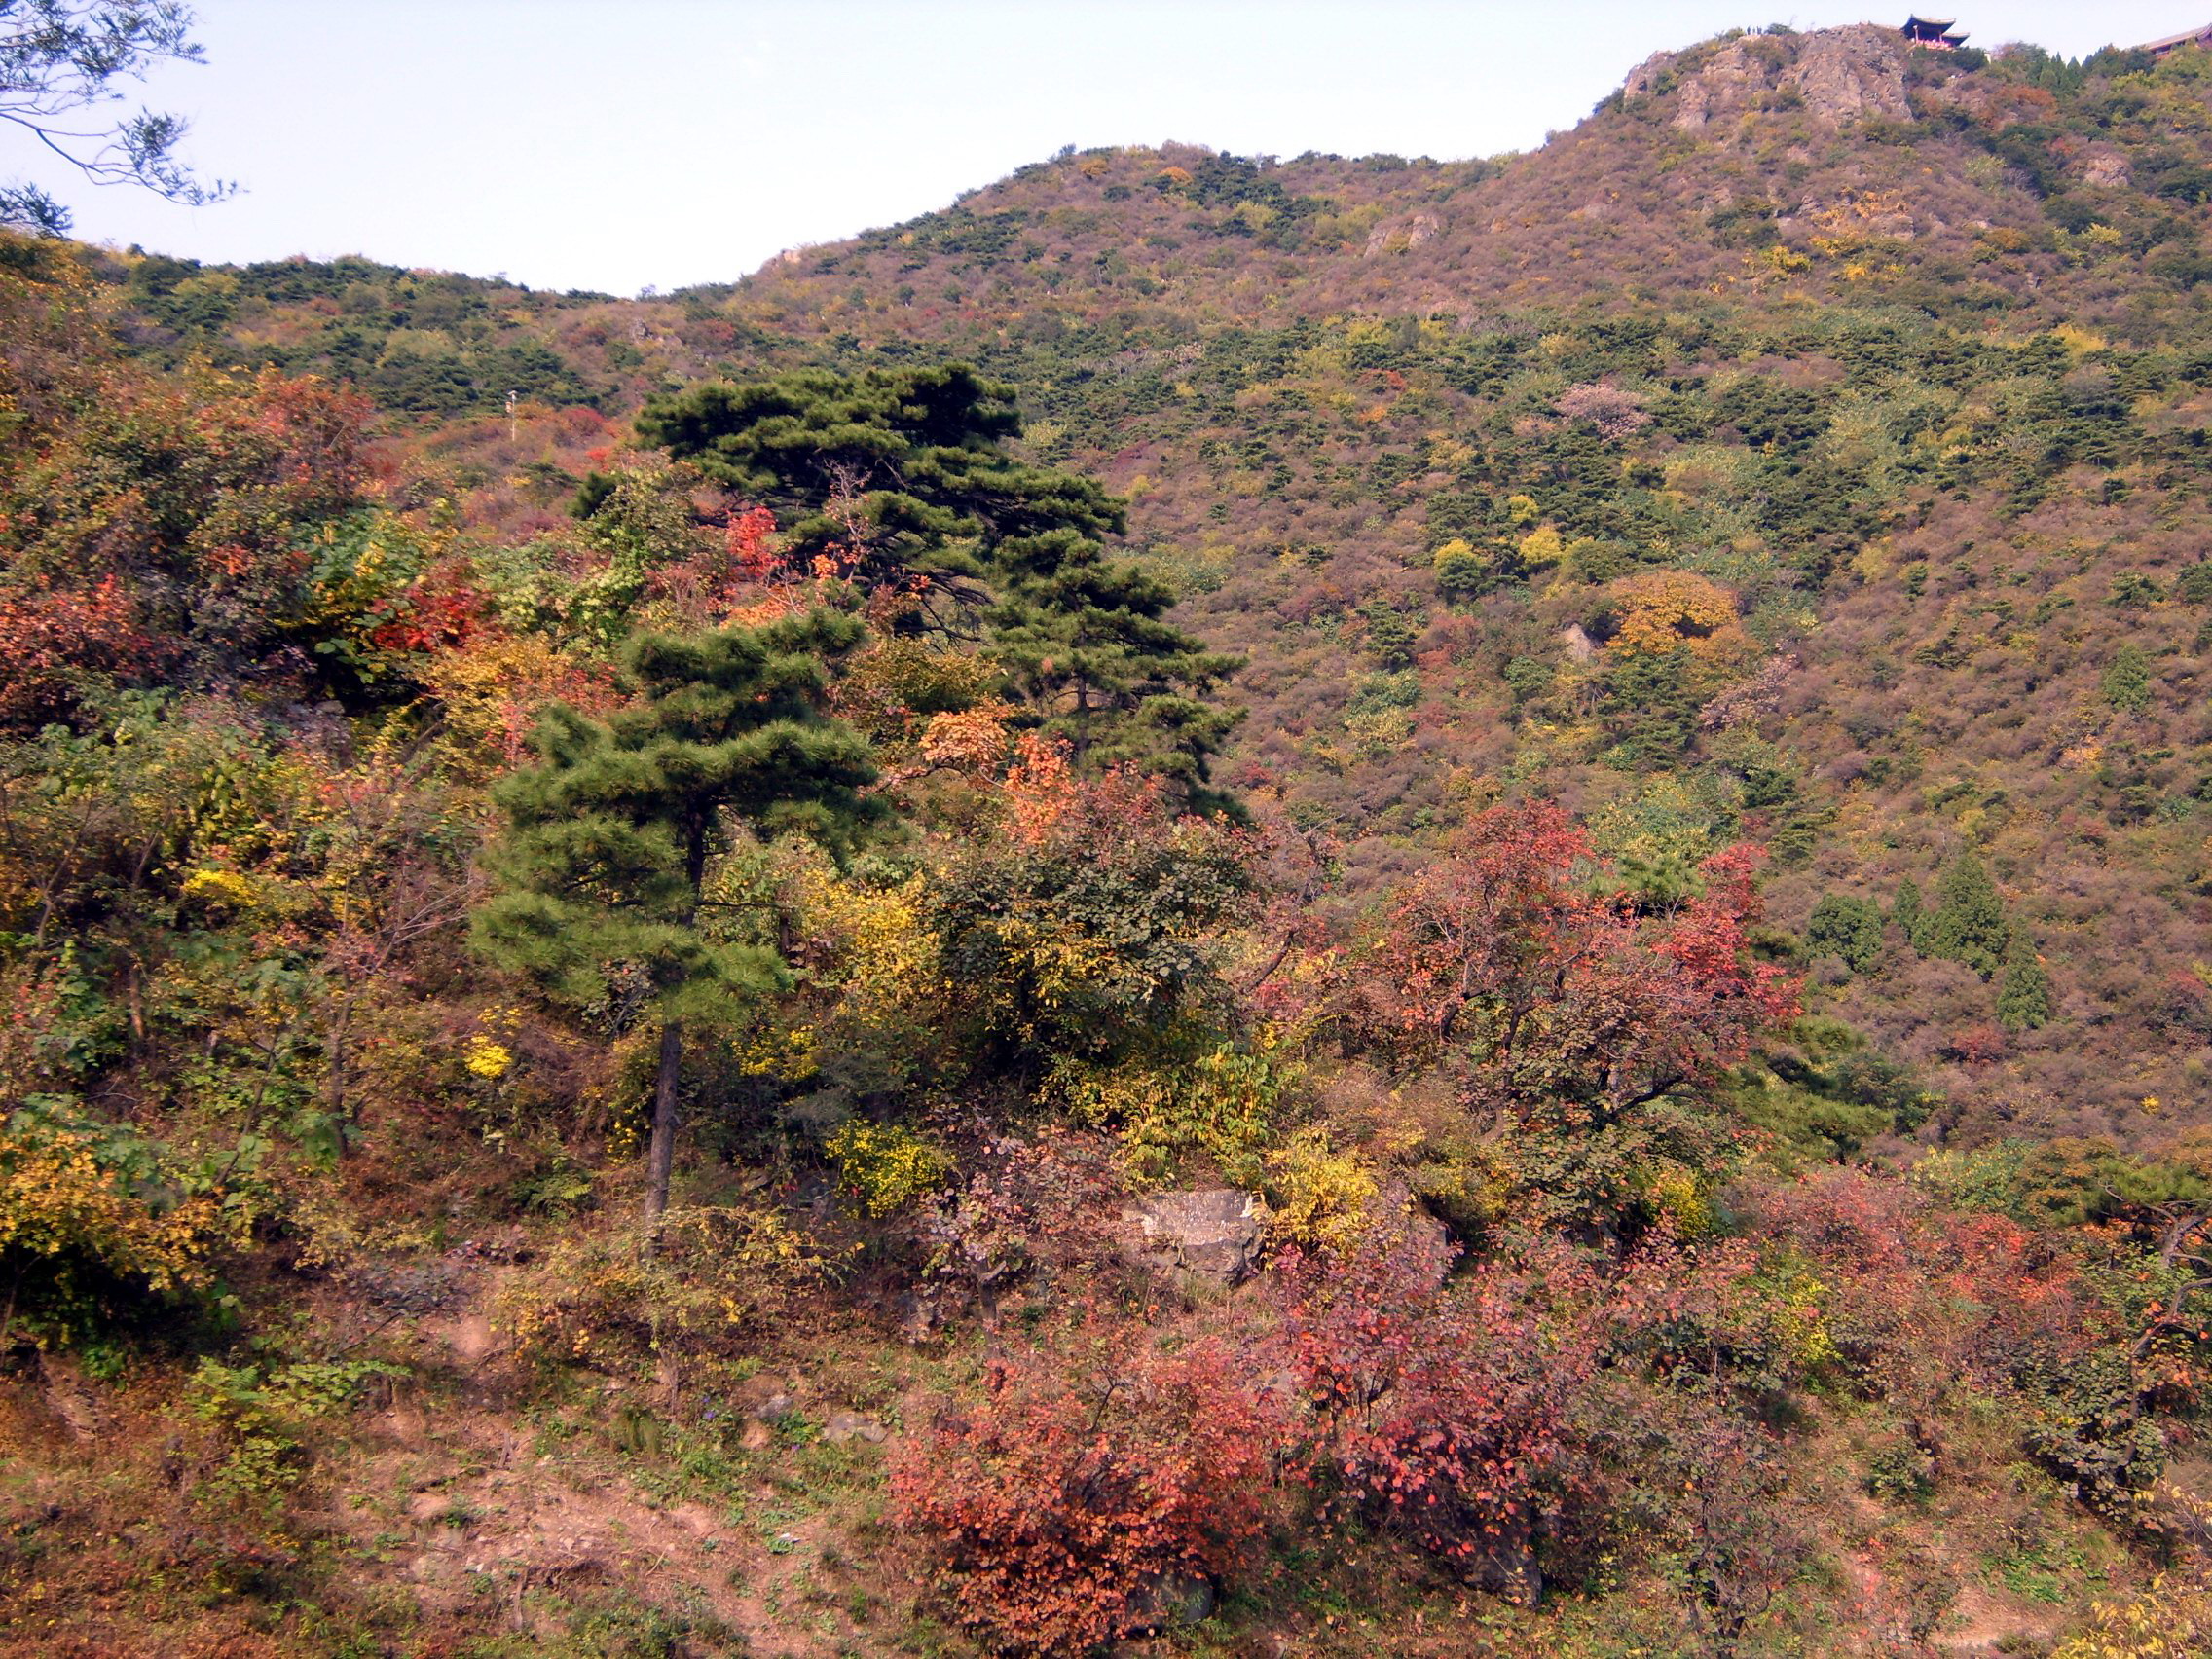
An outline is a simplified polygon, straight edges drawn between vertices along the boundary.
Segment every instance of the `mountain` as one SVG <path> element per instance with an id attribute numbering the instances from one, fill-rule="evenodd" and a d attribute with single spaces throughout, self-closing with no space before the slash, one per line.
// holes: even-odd
<path id="1" fill-rule="evenodd" d="M 343 259 L 229 266 L 0 235 L 0 1652 L 92 1654 L 1700 1654 L 2179 1659 L 2205 1648 L 2212 1269 L 2212 53 L 1930 52 L 1869 27 L 1732 34 L 1652 58 L 1540 150 L 1484 161 L 1071 149 L 908 222 L 789 252 L 740 281 L 633 300 Z"/>
<path id="2" fill-rule="evenodd" d="M 409 456 L 457 466 L 474 518 L 511 533 L 551 524 L 584 461 L 647 394 L 708 376 L 963 356 L 1018 388 L 1030 455 L 1086 468 L 1131 497 L 1130 545 L 1180 588 L 1194 626 L 1250 660 L 1231 775 L 1342 835 L 1353 890 L 1401 868 L 1467 808 L 1536 780 L 1642 859 L 1679 866 L 1749 825 L 1776 850 L 1775 919 L 1794 934 L 1829 895 L 1885 905 L 1972 849 L 1992 866 L 2012 923 L 2053 976 L 2053 1019 L 2007 1034 L 1996 1025 L 1997 982 L 1891 940 L 1869 972 L 1820 963 L 1837 1013 L 1926 1072 L 1950 1104 L 1927 1132 L 2158 1135 L 2198 1112 L 2212 1042 L 2212 924 L 2201 815 L 2212 775 L 2200 692 L 2211 616 L 2198 518 L 2212 374 L 2203 234 L 2212 165 L 2196 56 L 1933 54 L 1869 28 L 1732 36 L 1649 59 L 1587 119 L 1531 154 L 1469 163 L 1127 149 L 1060 155 L 912 222 L 783 256 L 738 285 L 631 303 L 344 263 L 203 272 L 154 258 L 110 267 L 141 349 L 351 376 L 387 409 L 449 423 L 521 394 L 525 422 L 411 427 Z M 1698 577 L 1729 625 L 1666 670 L 1619 646 L 1621 619 L 1664 571 Z"/>

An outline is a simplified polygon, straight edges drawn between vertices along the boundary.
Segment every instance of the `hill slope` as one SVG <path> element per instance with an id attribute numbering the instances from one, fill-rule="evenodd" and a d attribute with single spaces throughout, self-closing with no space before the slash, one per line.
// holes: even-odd
<path id="1" fill-rule="evenodd" d="M 1033 455 L 1092 469 L 1132 497 L 1131 543 L 1181 586 L 1200 631 L 1250 657 L 1235 774 L 1342 832 L 1356 887 L 1480 800 L 1530 784 L 1606 815 L 1618 840 L 1680 862 L 1751 821 L 1784 854 L 1777 919 L 1797 930 L 1827 893 L 1881 902 L 1978 846 L 2057 983 L 2053 1024 L 1993 1038 L 1996 986 L 1921 960 L 1898 938 L 1836 1006 L 1933 1073 L 1977 1134 L 2004 1124 L 2143 1138 L 2203 1098 L 2212 1029 L 2201 797 L 2212 769 L 2199 689 L 2207 644 L 2201 522 L 2212 354 L 2206 319 L 2207 79 L 2200 55 L 2064 62 L 1915 53 L 1883 29 L 1737 36 L 1651 59 L 1590 118 L 1531 155 L 1466 164 L 1124 150 L 1058 157 L 911 223 L 784 256 L 740 285 L 642 302 L 544 296 L 356 265 L 179 276 L 168 261 L 134 264 L 123 281 L 149 350 L 206 350 L 354 377 L 388 408 L 429 416 L 583 396 L 615 421 L 652 390 L 710 375 L 960 354 L 1019 388 Z M 510 534 L 550 524 L 599 427 L 537 418 L 415 435 L 411 454 L 458 472 L 478 521 Z M 1697 574 L 1742 628 L 1658 660 L 1618 646 L 1620 620 L 1665 571 Z"/>
<path id="2" fill-rule="evenodd" d="M 2207 505 L 2212 73 L 2202 57 L 1919 56 L 1883 29 L 1732 36 L 1656 59 L 1535 154 L 1466 164 L 1123 149 L 1058 156 L 918 220 L 790 255 L 733 285 L 632 302 L 348 261 L 224 268 L 0 240 L 0 1651 L 99 1655 L 967 1653 L 1922 1655 L 2179 1658 L 2209 1641 L 2212 1204 L 2212 535 Z M 1250 821 L 1100 755 L 1181 757 L 1221 719 L 1212 660 L 1156 613 L 1235 653 L 1244 720 L 1213 763 Z M 646 405 L 701 379 L 780 382 Z"/>

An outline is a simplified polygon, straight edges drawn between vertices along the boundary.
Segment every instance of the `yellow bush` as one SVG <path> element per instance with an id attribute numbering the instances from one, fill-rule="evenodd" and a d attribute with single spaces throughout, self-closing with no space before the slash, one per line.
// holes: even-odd
<path id="1" fill-rule="evenodd" d="M 1699 657 L 1723 657 L 1739 653 L 1750 644 L 1738 626 L 1735 598 L 1725 588 L 1695 572 L 1677 571 L 1649 571 L 1622 580 L 1613 591 L 1621 611 L 1620 625 L 1607 646 L 1616 653 L 1664 652 L 1685 647 Z"/>
<path id="2" fill-rule="evenodd" d="M 1807 1270 L 1792 1267 L 1766 1271 L 1757 1281 L 1764 1294 L 1764 1308 L 1772 1337 L 1789 1359 L 1805 1371 L 1818 1370 L 1840 1359 L 1840 1354 L 1826 1324 L 1824 1306 L 1830 1288 Z"/>
<path id="3" fill-rule="evenodd" d="M 498 1315 L 520 1356 L 548 1364 L 576 1364 L 651 1376 L 665 1354 L 728 1352 L 735 1341 L 774 1314 L 793 1294 L 834 1277 L 840 1264 L 802 1236 L 783 1214 L 763 1206 L 701 1206 L 668 1211 L 656 1249 L 632 1235 L 613 1233 L 565 1240 L 548 1251 L 530 1272 L 511 1280 L 497 1301 Z"/>
<path id="4" fill-rule="evenodd" d="M 83 1336 L 112 1311 L 104 1296 L 118 1282 L 157 1294 L 203 1287 L 210 1281 L 209 1253 L 226 1238 L 226 1216 L 216 1197 L 204 1195 L 161 1206 L 138 1195 L 120 1158 L 84 1130 L 17 1124 L 0 1128 L 0 1273 L 17 1284 L 13 1320 L 42 1346 Z"/>
<path id="5" fill-rule="evenodd" d="M 193 871 L 185 880 L 182 891 L 185 895 L 226 904 L 240 910 L 252 907 L 260 895 L 255 883 L 235 870 L 207 867 Z"/>
<path id="6" fill-rule="evenodd" d="M 1270 1235 L 1277 1241 L 1340 1255 L 1349 1254 L 1366 1231 L 1370 1207 L 1381 1189 L 1370 1167 L 1353 1153 L 1333 1151 L 1327 1129 L 1316 1127 L 1301 1130 L 1268 1160 L 1272 1190 L 1276 1199 L 1269 1220 Z"/>
<path id="7" fill-rule="evenodd" d="M 503 1077 L 513 1066 L 513 1053 L 507 1047 L 479 1033 L 470 1037 L 464 1044 L 462 1057 L 464 1066 L 472 1075 L 490 1081 Z"/>
<path id="8" fill-rule="evenodd" d="M 949 1155 L 925 1137 L 901 1124 L 877 1124 L 852 1120 L 839 1126 L 827 1140 L 826 1151 L 838 1167 L 841 1184 L 859 1198 L 870 1216 L 887 1216 L 944 1185 L 955 1167 Z"/>
<path id="9" fill-rule="evenodd" d="M 2198 1659 L 2212 1648 L 2212 1591 L 2201 1585 L 2160 1577 L 2143 1591 L 2125 1600 L 2094 1604 L 2089 1626 L 2058 1647 L 2051 1659 Z"/>
<path id="10" fill-rule="evenodd" d="M 1537 528 L 1522 538 L 1518 545 L 1518 557 L 1523 569 L 1531 572 L 1545 569 L 1558 563 L 1565 551 L 1565 543 L 1558 530 L 1549 524 Z"/>
<path id="11" fill-rule="evenodd" d="M 871 886 L 843 877 L 824 859 L 804 864 L 795 882 L 806 932 L 816 943 L 823 959 L 818 975 L 838 989 L 837 1016 L 875 1033 L 906 1031 L 945 987 L 939 936 L 925 923 L 926 878 L 918 873 L 895 886 Z"/>
<path id="12" fill-rule="evenodd" d="M 1161 1065 L 1136 1063 L 1108 1068 L 1069 1058 L 1055 1065 L 1046 1088 L 1080 1123 L 1115 1129 L 1130 1173 L 1141 1180 L 1162 1180 L 1186 1154 L 1202 1153 L 1234 1180 L 1249 1180 L 1259 1173 L 1258 1152 L 1286 1080 L 1265 1054 L 1243 1052 L 1225 1043 L 1195 1059 Z"/>
<path id="13" fill-rule="evenodd" d="M 1661 1218 L 1671 1221 L 1677 1236 L 1687 1239 L 1701 1236 L 1713 1231 L 1715 1219 L 1708 1194 L 1691 1170 L 1677 1165 L 1661 1166 L 1649 1179 L 1643 1193 L 1644 1201 Z"/>

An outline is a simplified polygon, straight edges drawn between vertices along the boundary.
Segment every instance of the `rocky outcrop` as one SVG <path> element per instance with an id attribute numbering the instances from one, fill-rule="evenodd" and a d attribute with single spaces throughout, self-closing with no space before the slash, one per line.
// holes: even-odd
<path id="1" fill-rule="evenodd" d="M 1212 1616 L 1219 1597 L 1211 1580 L 1187 1572 L 1172 1572 L 1153 1581 L 1130 1599 L 1123 1635 L 1139 1638 L 1193 1627 Z"/>
<path id="2" fill-rule="evenodd" d="M 1233 1188 L 1163 1193 L 1144 1199 L 1123 1213 L 1124 1222 L 1134 1227 L 1140 1253 L 1158 1264 L 1233 1284 L 1249 1273 L 1258 1257 L 1262 1234 L 1262 1206 L 1256 1198 Z"/>
<path id="3" fill-rule="evenodd" d="M 1626 101 L 1672 95 L 1676 104 L 1669 124 L 1689 132 L 1754 109 L 1799 106 L 1819 124 L 1836 129 L 1868 117 L 1908 119 L 1911 113 L 1904 81 L 1906 47 L 1892 31 L 1869 24 L 1806 33 L 1740 36 L 1702 53 L 1658 55 L 1632 70 L 1622 89 Z"/>
<path id="4" fill-rule="evenodd" d="M 1372 230 L 1362 249 L 1362 258 L 1373 258 L 1382 254 L 1402 252 L 1418 246 L 1433 238 L 1441 228 L 1441 220 L 1433 213 L 1419 211 L 1402 220 L 1386 221 Z"/>
<path id="5" fill-rule="evenodd" d="M 1867 25 L 1811 33 L 1799 38 L 1797 60 L 1783 77 L 1783 87 L 1797 92 L 1812 117 L 1836 128 L 1868 116 L 1899 120 L 1910 119 L 1911 110 L 1904 84 L 1905 47 L 1889 31 Z"/>
<path id="6" fill-rule="evenodd" d="M 2085 154 L 2082 168 L 2083 181 L 2091 187 L 2111 189 L 2127 188 L 2132 182 L 2131 163 L 2123 152 L 2109 146 L 2095 146 Z"/>
<path id="7" fill-rule="evenodd" d="M 849 1411 L 839 1411 L 830 1416 L 823 1429 L 823 1439 L 831 1445 L 844 1446 L 857 1440 L 872 1444 L 882 1444 L 887 1438 L 888 1431 L 882 1423 L 873 1418 Z"/>

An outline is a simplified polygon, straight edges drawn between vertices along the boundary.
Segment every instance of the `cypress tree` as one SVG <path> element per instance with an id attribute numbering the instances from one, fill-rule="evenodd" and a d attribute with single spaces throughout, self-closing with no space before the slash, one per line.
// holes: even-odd
<path id="1" fill-rule="evenodd" d="M 2027 936 L 2015 933 L 2006 959 L 2003 977 L 2000 984 L 1996 1010 L 1998 1021 L 2007 1030 L 2013 1033 L 2046 1025 L 2051 1017 L 2049 978 Z"/>
<path id="2" fill-rule="evenodd" d="M 1125 531 L 1125 505 L 1089 478 L 1018 461 L 1003 447 L 1021 430 L 1011 388 L 956 364 L 841 374 L 809 369 L 748 385 L 710 384 L 648 404 L 639 421 L 640 436 L 773 511 L 794 561 L 831 560 L 869 595 L 889 631 L 980 642 L 1027 703 L 1026 722 L 1064 737 L 1090 767 L 1127 763 L 1173 780 L 1195 804 L 1218 804 L 1204 789 L 1208 763 L 1237 718 L 1207 700 L 1241 660 L 1214 652 L 1167 619 L 1174 591 L 1133 561 L 1111 556 L 1107 539 Z"/>
<path id="3" fill-rule="evenodd" d="M 638 637 L 624 651 L 624 673 L 637 701 L 603 722 L 555 703 L 533 737 L 540 762 L 508 778 L 494 793 L 508 825 L 485 858 L 498 890 L 472 917 L 472 944 L 488 960 L 576 1005 L 605 999 L 614 971 L 641 973 L 661 1024 L 648 1165 L 647 1222 L 667 1206 L 685 1023 L 712 1024 L 789 982 L 787 966 L 772 947 L 730 940 L 701 909 L 710 868 L 741 825 L 766 835 L 793 829 L 839 846 L 876 805 L 858 793 L 874 775 L 865 739 L 822 711 L 830 661 L 853 648 L 862 631 L 854 619 L 820 611 L 759 628 Z"/>
<path id="4" fill-rule="evenodd" d="M 1962 962 L 1986 978 L 1997 971 L 2004 960 L 2009 935 L 2001 900 L 1980 859 L 1971 849 L 1963 850 L 1945 870 L 1938 884 L 1939 904 L 1927 922 L 1921 946 L 1925 955 Z"/>

